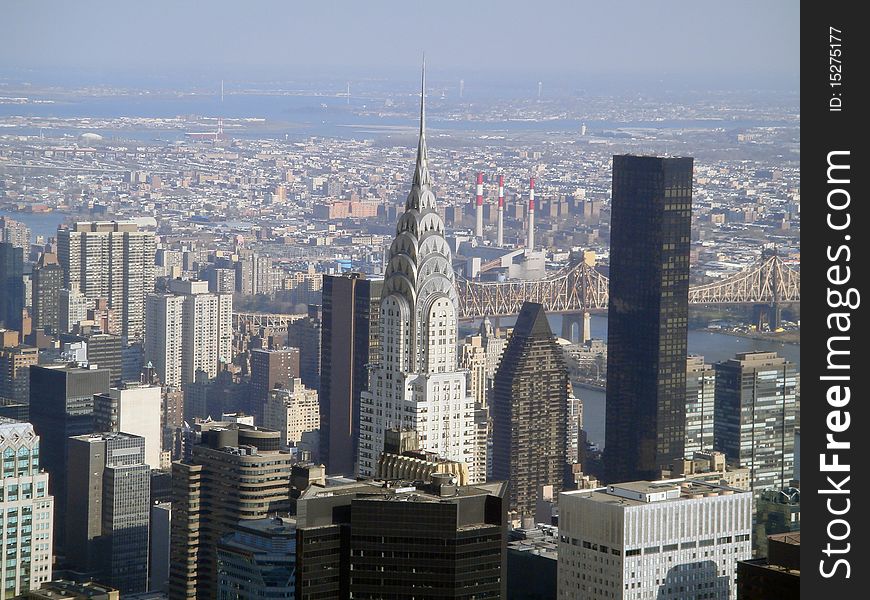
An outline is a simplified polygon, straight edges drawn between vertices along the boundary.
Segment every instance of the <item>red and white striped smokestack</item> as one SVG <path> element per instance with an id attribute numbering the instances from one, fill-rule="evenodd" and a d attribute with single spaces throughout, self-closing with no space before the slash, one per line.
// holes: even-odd
<path id="1" fill-rule="evenodd" d="M 477 175 L 476 200 L 476 206 L 483 206 L 483 173 L 479 172 Z"/>
<path id="2" fill-rule="evenodd" d="M 498 200 L 497 243 L 497 247 L 503 247 L 503 226 L 504 204 L 504 176 L 499 174 L 498 185 Z"/>
<path id="3" fill-rule="evenodd" d="M 481 239 L 483 236 L 483 173 L 479 172 L 477 175 L 476 198 L 476 216 L 475 235 Z"/>
<path id="4" fill-rule="evenodd" d="M 530 177 L 529 203 L 528 206 L 528 228 L 527 249 L 530 251 L 534 250 L 534 229 L 535 207 L 535 179 Z"/>

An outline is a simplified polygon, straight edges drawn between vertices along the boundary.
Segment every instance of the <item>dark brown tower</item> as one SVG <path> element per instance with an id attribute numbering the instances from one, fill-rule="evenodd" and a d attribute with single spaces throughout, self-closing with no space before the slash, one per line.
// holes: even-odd
<path id="1" fill-rule="evenodd" d="M 568 376 L 563 353 L 556 342 L 541 304 L 524 302 L 512 334 L 495 375 L 492 407 L 493 429 L 493 479 L 509 481 L 509 508 L 520 518 L 534 516 L 539 486 L 552 484 L 555 495 L 562 490 L 566 453 Z"/>

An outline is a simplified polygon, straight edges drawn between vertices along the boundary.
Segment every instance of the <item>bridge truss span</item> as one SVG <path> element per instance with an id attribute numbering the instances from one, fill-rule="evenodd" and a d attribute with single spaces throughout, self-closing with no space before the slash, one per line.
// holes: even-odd
<path id="1" fill-rule="evenodd" d="M 524 300 L 542 303 L 548 312 L 567 313 L 607 309 L 609 278 L 585 263 L 580 263 L 547 278 L 533 281 L 482 282 L 469 280 L 457 274 L 456 281 L 461 319 L 517 315 Z M 800 302 L 800 270 L 784 262 L 777 254 L 770 254 L 741 271 L 724 279 L 706 284 L 690 287 L 689 300 L 691 304 L 775 304 Z"/>

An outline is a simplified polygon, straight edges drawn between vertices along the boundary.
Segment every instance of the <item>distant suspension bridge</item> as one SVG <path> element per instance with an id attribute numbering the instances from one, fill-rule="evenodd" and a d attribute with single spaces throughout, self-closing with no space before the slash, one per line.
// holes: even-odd
<path id="1" fill-rule="evenodd" d="M 469 280 L 457 274 L 456 281 L 460 321 L 488 317 L 494 318 L 516 316 L 525 300 L 541 303 L 547 312 L 566 314 L 607 309 L 609 278 L 585 263 L 581 262 L 544 279 L 531 281 L 482 282 Z M 778 311 L 782 304 L 800 303 L 800 272 L 798 268 L 788 265 L 775 253 L 765 253 L 758 262 L 726 278 L 706 284 L 691 286 L 689 290 L 689 303 L 699 305 L 747 305 L 766 306 L 772 308 L 771 322 L 779 322 Z M 234 313 L 234 325 L 237 330 L 244 327 L 260 327 L 283 328 L 303 315 L 251 313 Z"/>

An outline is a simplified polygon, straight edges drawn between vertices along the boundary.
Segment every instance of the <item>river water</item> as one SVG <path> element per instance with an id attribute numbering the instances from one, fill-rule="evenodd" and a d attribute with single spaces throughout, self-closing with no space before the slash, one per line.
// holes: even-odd
<path id="1" fill-rule="evenodd" d="M 31 242 L 34 242 L 36 237 L 42 235 L 47 239 L 56 236 L 58 225 L 74 219 L 73 216 L 61 212 L 36 213 L 0 210 L 0 216 L 5 216 L 14 220 L 26 224 L 31 230 Z"/>
<path id="2" fill-rule="evenodd" d="M 703 356 L 706 362 L 711 364 L 733 358 L 737 353 L 755 351 L 773 351 L 793 362 L 800 368 L 800 346 L 796 344 L 787 344 L 773 341 L 749 339 L 731 335 L 702 331 L 688 331 L 688 353 Z M 597 444 L 603 449 L 605 438 L 605 392 L 601 390 L 577 387 L 574 393 L 583 400 L 583 411 L 584 429 L 587 433 L 589 441 Z M 591 319 L 591 333 L 594 338 L 607 339 L 607 317 L 603 315 L 593 315 Z M 552 331 L 558 335 L 561 331 L 562 321 L 561 315 L 554 314 L 548 316 Z M 499 323 L 503 326 L 512 326 L 515 318 L 502 318 Z"/>

